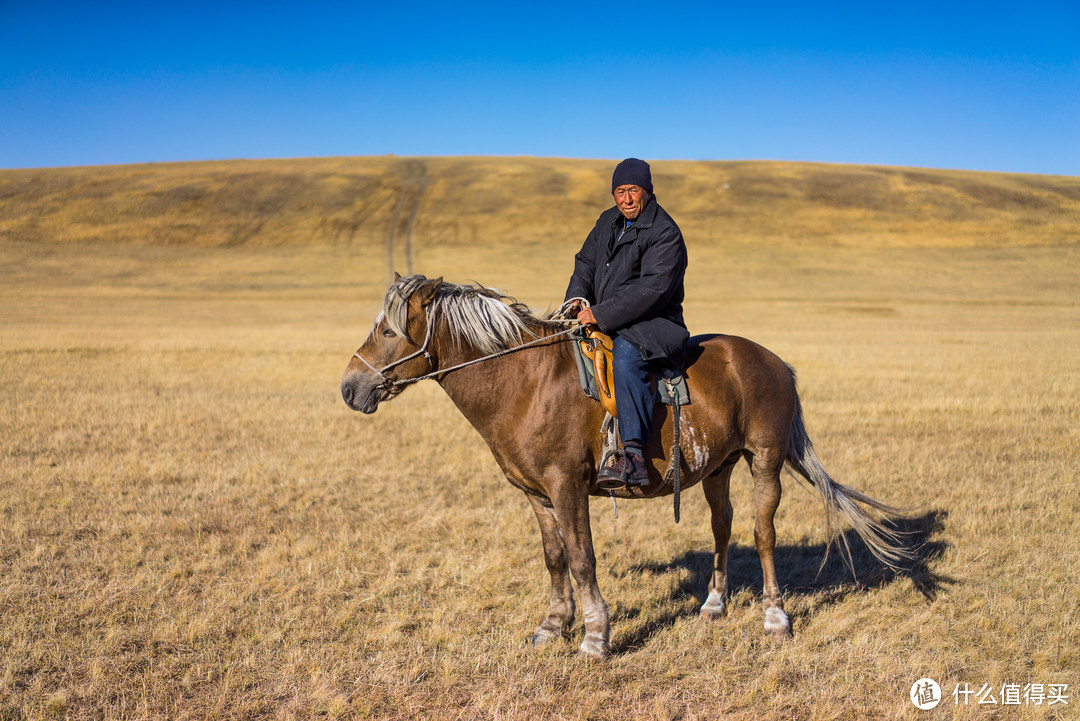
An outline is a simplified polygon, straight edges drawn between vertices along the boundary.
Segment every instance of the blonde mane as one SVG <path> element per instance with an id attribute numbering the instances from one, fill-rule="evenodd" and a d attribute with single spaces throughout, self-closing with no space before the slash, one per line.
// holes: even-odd
<path id="1" fill-rule="evenodd" d="M 429 324 L 439 317 L 444 318 L 456 343 L 472 347 L 485 354 L 495 353 L 520 344 L 526 338 L 537 338 L 542 330 L 559 326 L 548 317 L 536 316 L 523 304 L 497 290 L 474 284 L 457 284 L 442 282 L 427 306 Z M 412 295 L 431 280 L 421 275 L 400 277 L 389 287 L 384 301 L 383 312 L 389 326 L 394 332 L 406 338 L 410 337 L 407 330 L 409 301 Z"/>

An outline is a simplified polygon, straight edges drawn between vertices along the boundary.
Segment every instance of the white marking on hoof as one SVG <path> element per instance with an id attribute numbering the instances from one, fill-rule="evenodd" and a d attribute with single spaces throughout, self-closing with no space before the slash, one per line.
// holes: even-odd
<path id="1" fill-rule="evenodd" d="M 774 607 L 766 610 L 764 627 L 765 631 L 774 634 L 787 633 L 790 629 L 790 622 L 783 610 Z"/>
<path id="2" fill-rule="evenodd" d="M 544 630 L 540 628 L 528 639 L 531 646 L 539 646 L 547 644 L 556 638 L 556 634 Z"/>
<path id="3" fill-rule="evenodd" d="M 597 659 L 606 659 L 609 655 L 607 640 L 598 636 L 586 635 L 580 647 L 580 653 L 581 655 Z"/>
<path id="4" fill-rule="evenodd" d="M 553 620 L 550 617 L 540 624 L 536 629 L 528 641 L 532 646 L 539 646 L 561 638 L 565 635 L 566 626 Z"/>
<path id="5" fill-rule="evenodd" d="M 716 619 L 725 614 L 726 607 L 723 595 L 716 591 L 712 591 L 703 605 L 700 610 L 701 616 L 708 619 Z"/>

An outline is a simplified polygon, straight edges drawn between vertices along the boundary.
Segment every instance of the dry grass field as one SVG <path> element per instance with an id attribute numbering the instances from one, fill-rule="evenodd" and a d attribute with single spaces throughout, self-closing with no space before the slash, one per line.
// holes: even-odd
<path id="1" fill-rule="evenodd" d="M 537 650 L 522 643 L 547 610 L 548 587 L 537 526 L 525 498 L 502 479 L 485 446 L 433 382 L 419 384 L 368 418 L 347 410 L 338 393 L 340 375 L 377 311 L 389 266 L 498 286 L 540 309 L 560 301 L 577 247 L 603 204 L 609 161 L 335 159 L 0 172 L 0 719 L 413 718 L 462 719 L 1062 719 L 1079 717 L 1080 629 L 1080 179 L 770 163 L 656 163 L 657 193 L 684 227 L 690 250 L 687 319 L 693 332 L 718 331 L 752 337 L 797 366 L 808 430 L 836 479 L 914 511 L 904 527 L 920 550 L 911 570 L 893 575 L 857 551 L 855 579 L 834 556 L 819 575 L 825 523 L 817 497 L 790 480 L 778 516 L 778 570 L 795 636 L 777 645 L 762 632 L 760 569 L 753 543 L 749 474 L 743 466 L 733 476 L 732 594 L 728 615 L 716 624 L 698 620 L 712 559 L 707 506 L 698 488 L 683 496 L 682 523 L 674 525 L 670 499 L 639 503 L 592 501 L 600 585 L 613 611 L 613 658 L 600 664 L 575 657 L 581 636 Z M 1067 703 L 1003 702 L 1013 686 L 1067 684 Z M 913 681 L 936 678 L 946 698 L 924 713 L 907 698 Z M 990 689 L 997 704 L 955 703 L 956 685 Z"/>

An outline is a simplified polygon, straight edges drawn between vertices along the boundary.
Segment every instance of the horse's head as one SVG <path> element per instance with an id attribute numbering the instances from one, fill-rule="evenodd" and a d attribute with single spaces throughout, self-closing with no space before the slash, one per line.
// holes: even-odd
<path id="1" fill-rule="evenodd" d="M 395 280 L 388 289 L 382 310 L 376 318 L 367 338 L 348 364 L 341 382 L 341 390 L 344 401 L 351 408 L 367 414 L 374 413 L 379 403 L 399 393 L 410 380 L 435 370 L 436 362 L 431 352 L 431 326 L 428 315 L 428 306 L 442 285 L 442 278 L 430 280 L 422 276 L 402 277 L 395 273 Z"/>

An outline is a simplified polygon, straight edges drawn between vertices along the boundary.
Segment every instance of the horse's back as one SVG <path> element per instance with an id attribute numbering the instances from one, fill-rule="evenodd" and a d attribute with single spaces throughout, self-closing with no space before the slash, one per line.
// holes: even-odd
<path id="1" fill-rule="evenodd" d="M 730 423 L 737 424 L 740 435 L 756 435 L 760 433 L 786 438 L 795 411 L 796 395 L 794 372 L 779 356 L 756 342 L 737 336 L 717 334 L 692 336 L 688 345 L 688 365 L 685 372 L 692 404 L 701 404 L 701 410 L 716 419 L 727 418 Z"/>
<path id="2" fill-rule="evenodd" d="M 689 339 L 687 368 L 688 374 L 693 373 L 696 367 L 707 374 L 716 372 L 715 366 L 722 365 L 728 366 L 727 371 L 738 376 L 745 374 L 761 374 L 772 375 L 778 378 L 793 378 L 793 371 L 780 357 L 760 344 L 743 337 L 713 333 L 693 336 Z"/>

